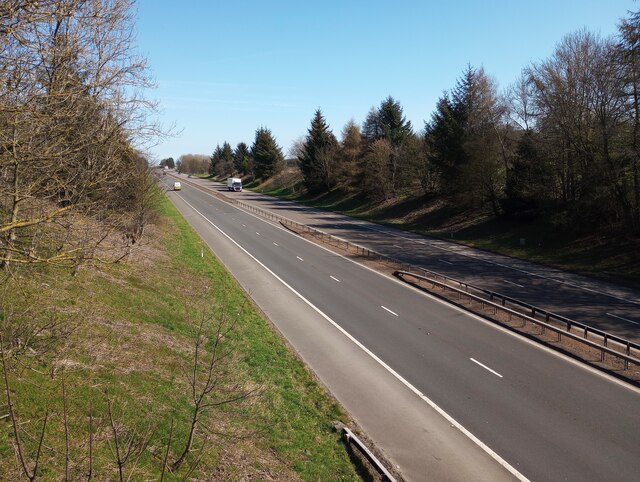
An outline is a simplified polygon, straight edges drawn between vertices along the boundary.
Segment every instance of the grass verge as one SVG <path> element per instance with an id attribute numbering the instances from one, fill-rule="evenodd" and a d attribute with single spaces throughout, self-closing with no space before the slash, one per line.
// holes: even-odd
<path id="1" fill-rule="evenodd" d="M 19 326 L 39 326 L 51 318 L 59 319 L 61 327 L 71 328 L 52 338 L 55 342 L 39 356 L 19 355 L 7 358 L 9 384 L 25 457 L 33 468 L 40 433 L 47 415 L 38 475 L 46 480 L 86 478 L 90 469 L 96 479 L 118 479 L 117 446 L 130 454 L 121 470 L 132 480 L 159 479 L 169 439 L 168 462 L 177 459 L 187 439 L 192 410 L 189 376 L 193 367 L 193 351 L 200 318 L 212 312 L 205 359 L 217 338 L 227 356 L 215 373 L 218 381 L 212 404 L 236 393 L 252 393 L 238 401 L 213 407 L 204 414 L 187 462 L 174 473 L 165 473 L 165 480 L 182 480 L 186 476 L 201 480 L 275 479 L 280 480 L 359 480 L 337 433 L 332 430 L 332 420 L 348 421 L 346 415 L 250 303 L 244 293 L 165 197 L 158 206 L 160 222 L 150 228 L 145 241 L 126 262 L 81 270 L 76 277 L 55 268 L 25 268 L 3 281 L 3 323 Z M 24 478 L 16 456 L 16 445 L 5 396 L 0 403 L 0 481 Z M 233 329 L 218 338 L 214 326 L 223 311 L 235 324 Z M 197 468 L 189 474 L 189 468 L 198 461 Z"/>

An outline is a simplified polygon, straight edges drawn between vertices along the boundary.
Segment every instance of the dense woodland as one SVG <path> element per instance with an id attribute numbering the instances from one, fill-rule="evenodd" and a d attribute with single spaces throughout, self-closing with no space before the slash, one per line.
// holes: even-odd
<path id="1" fill-rule="evenodd" d="M 603 230 L 638 236 L 640 228 L 640 12 L 634 12 L 620 22 L 617 36 L 604 38 L 585 30 L 569 34 L 558 43 L 551 57 L 525 67 L 516 83 L 502 91 L 482 67 L 466 66 L 454 86 L 439 99 L 433 113 L 420 131 L 406 119 L 400 102 L 390 96 L 370 111 L 361 126 L 352 121 L 342 128 L 340 139 L 332 132 L 320 110 L 315 112 L 305 138 L 293 146 L 308 194 L 320 194 L 335 189 L 360 190 L 369 200 L 385 200 L 421 193 L 428 199 L 438 199 L 461 208 L 479 207 L 501 216 L 524 220 L 547 215 L 559 225 L 580 232 Z M 283 167 L 282 154 L 269 129 L 257 129 L 253 146 L 241 143 L 234 149 L 226 142 L 216 147 L 208 166 L 210 175 L 225 176 L 235 173 L 252 178 L 266 178 Z"/>

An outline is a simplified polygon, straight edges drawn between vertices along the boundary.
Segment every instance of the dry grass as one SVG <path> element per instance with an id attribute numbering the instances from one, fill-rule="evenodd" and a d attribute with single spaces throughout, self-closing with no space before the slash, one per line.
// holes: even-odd
<path id="1" fill-rule="evenodd" d="M 64 473 L 64 416 L 60 377 L 64 372 L 67 395 L 70 439 L 70 479 L 84 478 L 88 469 L 89 413 L 93 418 L 93 472 L 98 480 L 117 479 L 113 446 L 114 440 L 107 416 L 107 400 L 113 404 L 115 422 L 122 434 L 140 441 L 148 434 L 148 445 L 125 466 L 125 473 L 134 480 L 158 480 L 170 427 L 174 423 L 170 459 L 175 458 L 186 438 L 190 413 L 188 374 L 192 367 L 196 320 L 205 309 L 217 313 L 226 306 L 240 306 L 236 329 L 227 335 L 222 344 L 230 354 L 227 364 L 221 365 L 219 394 L 239 389 L 255 392 L 251 397 L 206 413 L 196 435 L 195 450 L 179 473 L 166 475 L 165 480 L 181 480 L 197 457 L 201 459 L 190 480 L 358 480 L 345 450 L 330 426 L 334 419 L 349 420 L 345 415 L 248 301 L 242 291 L 208 250 L 200 257 L 200 240 L 166 199 L 161 206 L 162 222 L 147 229 L 146 237 L 121 263 L 87 266 L 71 277 L 68 270 L 52 267 L 29 268 L 18 271 L 1 285 L 5 319 L 8 305 L 16 313 L 24 313 L 22 322 L 42 320 L 53 313 L 72 329 L 58 339 L 52 349 L 38 357 L 26 356 L 8 372 L 26 456 L 32 463 L 44 413 L 50 411 L 39 471 L 42 480 L 61 480 Z M 18 480 L 22 476 L 14 451 L 16 447 L 5 403 L 0 401 L 0 480 Z"/>

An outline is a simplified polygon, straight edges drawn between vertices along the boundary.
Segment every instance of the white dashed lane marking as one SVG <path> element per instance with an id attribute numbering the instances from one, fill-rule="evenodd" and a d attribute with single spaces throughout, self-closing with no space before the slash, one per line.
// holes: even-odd
<path id="1" fill-rule="evenodd" d="M 508 284 L 513 285 L 517 287 L 524 288 L 524 286 L 510 281 L 505 279 L 503 281 Z"/>
<path id="2" fill-rule="evenodd" d="M 397 317 L 399 316 L 399 315 L 388 308 L 384 306 L 381 306 L 381 308 L 385 310 L 391 314 Z"/>
<path id="3" fill-rule="evenodd" d="M 471 361 L 485 369 L 495 375 L 501 378 L 503 378 L 503 376 L 497 372 L 478 361 L 473 358 L 470 358 Z"/>

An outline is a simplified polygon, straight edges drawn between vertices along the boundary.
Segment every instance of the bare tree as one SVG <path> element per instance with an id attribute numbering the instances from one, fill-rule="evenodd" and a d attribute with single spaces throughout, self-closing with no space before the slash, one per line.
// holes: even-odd
<path id="1" fill-rule="evenodd" d="M 210 157 L 202 154 L 183 154 L 178 159 L 176 166 L 179 171 L 189 174 L 203 174 L 208 172 L 210 161 Z"/>
<path id="2" fill-rule="evenodd" d="M 633 157 L 628 155 L 632 127 L 624 93 L 624 82 L 615 45 L 611 39 L 599 37 L 587 31 L 580 31 L 563 38 L 550 59 L 532 66 L 527 72 L 533 86 L 532 99 L 535 110 L 537 129 L 544 135 L 546 147 L 554 160 L 554 175 L 559 188 L 560 200 L 570 212 L 574 228 L 623 222 L 628 228 L 634 225 Z"/>
<path id="3" fill-rule="evenodd" d="M 388 176 L 388 166 L 393 152 L 393 148 L 390 142 L 385 139 L 379 139 L 372 142 L 367 149 L 363 159 L 364 172 L 363 181 L 363 191 L 370 199 L 377 200 L 387 199 L 391 194 L 391 187 Z"/>
<path id="4" fill-rule="evenodd" d="M 191 402 L 191 421 L 187 438 L 179 455 L 171 465 L 171 470 L 175 471 L 179 469 L 193 449 L 194 440 L 201 425 L 205 423 L 205 418 L 208 412 L 217 407 L 241 401 L 252 395 L 257 390 L 248 390 L 237 384 L 230 384 L 227 378 L 229 374 L 228 367 L 233 352 L 226 345 L 226 340 L 236 328 L 236 317 L 225 308 L 221 308 L 217 314 L 212 310 L 203 311 L 200 315 L 194 347 L 192 362 L 188 376 Z M 237 315 L 242 311 L 243 307 L 239 307 Z"/>
<path id="5" fill-rule="evenodd" d="M 296 159 L 300 159 L 303 155 L 303 148 L 306 138 L 305 136 L 300 136 L 293 141 L 287 153 L 290 158 Z"/>
<path id="6" fill-rule="evenodd" d="M 6 268 L 11 263 L 73 262 L 95 252 L 96 245 L 111 241 L 110 233 L 96 236 L 77 231 L 79 215 L 92 216 L 109 228 L 127 223 L 121 214 L 106 210 L 121 186 L 136 168 L 137 154 L 132 148 L 133 139 L 143 142 L 159 132 L 148 121 L 147 115 L 154 106 L 137 93 L 150 85 L 144 60 L 133 52 L 133 21 L 132 0 L 52 0 L 41 2 L 16 0 L 3 3 L 0 9 L 0 260 Z"/>
<path id="7" fill-rule="evenodd" d="M 144 430 L 140 431 L 129 429 L 119 422 L 115 415 L 113 401 L 106 392 L 107 404 L 107 412 L 112 435 L 112 451 L 118 468 L 119 482 L 130 481 L 133 474 L 133 469 L 129 476 L 125 478 L 125 469 L 128 463 L 133 461 L 134 467 L 147 449 L 152 436 L 152 426 L 149 422 Z"/>
<path id="8" fill-rule="evenodd" d="M 41 431 L 38 438 L 36 452 L 33 458 L 32 467 L 29 467 L 30 464 L 21 438 L 21 434 L 19 426 L 18 417 L 15 410 L 13 397 L 9 379 L 9 362 L 5 348 L 5 342 L 0 334 L 0 366 L 2 369 L 5 388 L 5 398 L 12 426 L 15 445 L 16 455 L 25 476 L 31 481 L 35 480 L 38 474 L 38 469 L 40 461 L 46 428 L 49 414 L 47 410 L 44 416 Z"/>
<path id="9" fill-rule="evenodd" d="M 523 73 L 514 84 L 509 87 L 507 95 L 508 109 L 509 116 L 512 122 L 516 124 L 522 131 L 527 131 L 534 127 L 535 119 L 534 114 L 533 97 L 534 87 L 530 77 Z"/>
<path id="10" fill-rule="evenodd" d="M 355 184 L 359 181 L 362 174 L 361 163 L 363 144 L 362 134 L 358 125 L 352 119 L 343 127 L 339 154 L 340 158 L 339 175 L 340 182 L 344 184 Z"/>

